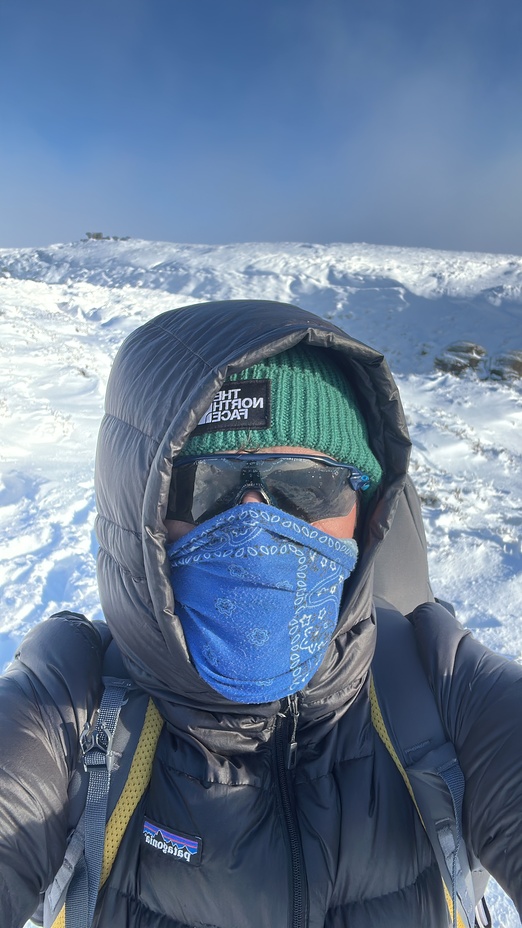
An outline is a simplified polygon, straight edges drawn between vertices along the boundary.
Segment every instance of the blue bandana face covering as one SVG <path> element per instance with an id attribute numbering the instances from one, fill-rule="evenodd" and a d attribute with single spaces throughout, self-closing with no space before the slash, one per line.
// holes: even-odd
<path id="1" fill-rule="evenodd" d="M 200 676 L 218 692 L 234 702 L 250 704 L 271 702 L 301 690 L 319 667 L 336 628 L 343 584 L 354 568 L 357 558 L 357 544 L 353 539 L 339 540 L 263 502 L 239 505 L 207 521 L 167 547 L 176 607 L 192 659 Z"/>

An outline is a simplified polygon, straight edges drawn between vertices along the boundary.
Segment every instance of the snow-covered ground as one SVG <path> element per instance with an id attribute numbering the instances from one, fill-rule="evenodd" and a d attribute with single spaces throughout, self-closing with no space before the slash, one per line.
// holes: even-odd
<path id="1" fill-rule="evenodd" d="M 250 297 L 289 301 L 326 317 L 386 354 L 399 384 L 414 443 L 412 472 L 423 501 L 435 594 L 454 603 L 459 617 L 487 646 L 522 661 L 522 379 L 492 379 L 498 356 L 522 348 L 522 257 L 355 245 L 267 244 L 208 246 L 102 241 L 34 249 L 0 250 L 0 668 L 10 659 L 20 638 L 33 624 L 59 609 L 70 608 L 99 618 L 95 576 L 93 460 L 106 380 L 117 346 L 137 325 L 165 310 L 201 300 Z M 459 377 L 436 368 L 435 360 L 450 343 L 462 340 L 479 344 L 486 352 L 476 369 Z M 521 922 L 501 890 L 493 884 L 488 894 L 496 926 L 519 928 Z"/>

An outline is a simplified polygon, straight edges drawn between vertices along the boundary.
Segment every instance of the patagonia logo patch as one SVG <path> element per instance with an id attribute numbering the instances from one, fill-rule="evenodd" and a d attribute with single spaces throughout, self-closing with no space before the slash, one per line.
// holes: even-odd
<path id="1" fill-rule="evenodd" d="M 167 856 L 181 860 L 193 865 L 199 864 L 201 860 L 202 843 L 201 838 L 184 834 L 180 832 L 176 832 L 145 818 L 143 825 L 143 838 L 146 845 Z"/>
<path id="2" fill-rule="evenodd" d="M 235 429 L 264 429 L 270 427 L 270 380 L 266 379 L 256 380 L 230 381 L 225 383 L 214 397 L 209 407 L 200 420 L 194 432 L 196 434 L 212 431 Z"/>

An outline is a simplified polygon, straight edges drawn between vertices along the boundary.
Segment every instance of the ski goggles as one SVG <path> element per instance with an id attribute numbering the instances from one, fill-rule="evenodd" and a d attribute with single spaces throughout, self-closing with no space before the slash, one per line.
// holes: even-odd
<path id="1" fill-rule="evenodd" d="M 315 455 L 296 454 L 280 455 L 265 453 L 247 454 L 241 452 L 182 458 L 174 462 L 166 518 L 197 525 L 240 503 L 246 492 L 252 490 L 257 491 L 265 502 L 307 522 L 347 515 L 356 503 L 358 493 L 367 489 L 370 484 L 369 477 L 353 466 Z"/>

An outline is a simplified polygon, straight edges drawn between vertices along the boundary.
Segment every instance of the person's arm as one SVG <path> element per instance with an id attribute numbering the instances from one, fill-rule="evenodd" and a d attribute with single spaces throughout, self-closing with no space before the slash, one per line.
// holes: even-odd
<path id="1" fill-rule="evenodd" d="M 2 903 L 4 914 L 1 924 L 14 928 L 25 923 L 37 907 L 39 895 L 51 881 L 63 859 L 67 834 L 67 794 L 69 772 L 60 735 L 61 720 L 58 713 L 44 696 L 47 706 L 42 705 L 42 693 L 38 694 L 21 668 L 15 666 L 9 674 L 0 680 L 0 880 L 3 884 Z"/>
<path id="2" fill-rule="evenodd" d="M 34 629 L 22 645 L 17 659 L 0 680 L 0 891 L 1 905 L 0 928 L 21 928 L 37 908 L 40 895 L 47 888 L 63 861 L 68 831 L 68 790 L 70 775 L 77 761 L 79 732 L 95 705 L 101 682 L 101 658 L 98 635 L 89 623 L 52 618 Z"/>
<path id="3" fill-rule="evenodd" d="M 466 844 L 512 899 L 522 915 L 522 666 L 505 659 L 484 647 L 442 607 L 428 605 L 416 610 L 413 617 L 422 658 L 449 734 L 456 748 L 459 761 L 465 776 L 464 815 L 463 827 Z"/>

